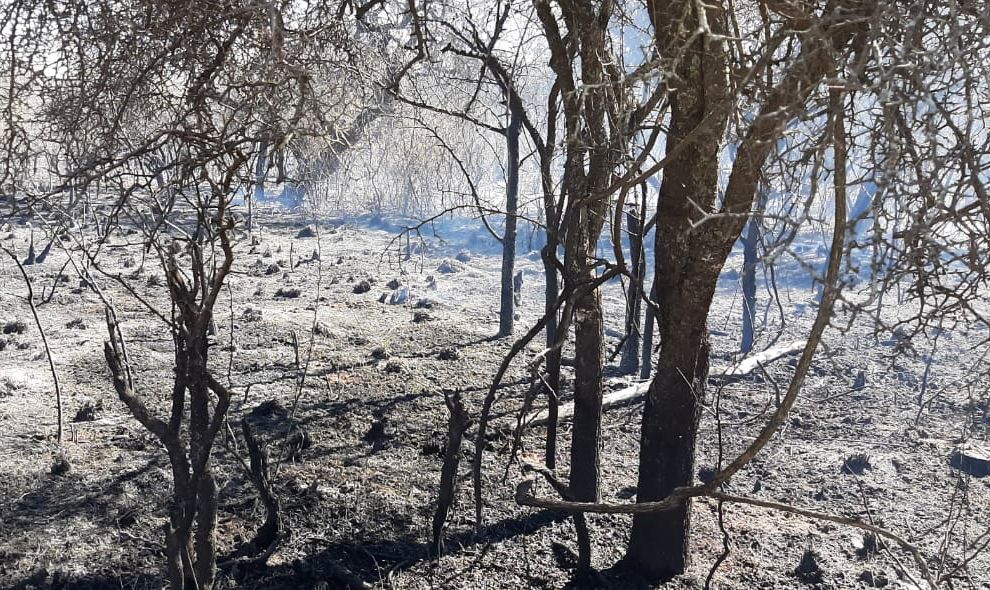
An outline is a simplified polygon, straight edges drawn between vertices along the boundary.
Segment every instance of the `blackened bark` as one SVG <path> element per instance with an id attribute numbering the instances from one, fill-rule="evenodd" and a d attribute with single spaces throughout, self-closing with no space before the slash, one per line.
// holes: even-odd
<path id="1" fill-rule="evenodd" d="M 215 534 L 218 514 L 218 491 L 210 464 L 207 463 L 199 474 L 198 483 L 196 513 L 196 535 L 195 539 L 196 559 L 195 564 L 196 578 L 200 588 L 209 589 L 213 588 L 216 575 L 216 563 L 217 559 Z"/>
<path id="2" fill-rule="evenodd" d="M 440 488 L 438 496 L 438 505 L 433 517 L 432 526 L 432 544 L 429 552 L 440 557 L 443 548 L 441 542 L 442 530 L 455 495 L 460 452 L 463 436 L 470 424 L 470 418 L 464 406 L 459 393 L 445 394 L 446 404 L 450 413 L 448 424 L 448 433 L 441 475 Z"/>
<path id="3" fill-rule="evenodd" d="M 175 258 L 170 258 L 167 278 L 171 298 L 176 307 L 176 325 L 173 331 L 175 350 L 175 379 L 173 384 L 171 416 L 167 422 L 151 415 L 141 399 L 135 392 L 115 316 L 108 310 L 107 321 L 111 340 L 104 344 L 105 354 L 118 394 L 138 420 L 159 438 L 168 453 L 174 481 L 169 522 L 166 529 L 166 572 L 170 587 L 177 590 L 213 588 L 216 576 L 216 551 L 215 534 L 218 508 L 216 483 L 211 468 L 212 447 L 229 404 L 229 392 L 210 377 L 208 370 L 208 332 L 214 304 L 232 263 L 232 252 L 225 233 L 220 233 L 220 239 L 225 258 L 214 274 L 208 291 L 192 291 L 175 267 Z M 200 246 L 193 243 L 193 270 L 205 284 L 206 279 Z M 187 411 L 189 419 L 187 426 L 182 423 Z"/>
<path id="4" fill-rule="evenodd" d="M 683 38 L 684 31 L 694 31 L 696 23 L 671 20 L 670 5 L 655 3 L 650 15 L 657 32 L 658 48 L 693 43 L 695 52 L 687 51 L 679 63 L 678 76 L 683 82 L 670 96 L 671 123 L 666 145 L 670 159 L 665 167 L 658 206 L 656 261 L 659 332 L 662 344 L 657 371 L 644 411 L 637 502 L 661 500 L 673 489 L 693 483 L 695 441 L 708 368 L 707 317 L 718 276 L 751 211 L 766 159 L 773 151 L 789 120 L 804 110 L 809 96 L 833 66 L 834 50 L 851 40 L 854 29 L 840 26 L 828 31 L 828 36 L 802 36 L 801 55 L 768 93 L 759 113 L 744 134 L 720 199 L 718 174 L 727 110 L 719 103 L 731 92 L 726 79 L 712 73 L 727 71 L 725 44 L 707 36 Z M 642 574 L 655 578 L 668 578 L 683 572 L 687 565 L 690 527 L 690 507 L 687 503 L 680 509 L 660 514 L 636 514 L 626 559 Z M 709 4 L 706 17 L 713 33 L 723 34 L 727 29 L 724 10 Z M 722 214 L 709 223 L 699 224 L 706 211 Z"/>
<path id="5" fill-rule="evenodd" d="M 249 554 L 254 555 L 264 552 L 275 545 L 281 537 L 282 529 L 280 510 L 280 503 L 272 487 L 269 475 L 269 464 L 267 450 L 261 447 L 253 433 L 249 423 L 242 419 L 241 426 L 250 461 L 250 477 L 265 507 L 266 517 L 264 522 L 250 543 Z"/>
<path id="6" fill-rule="evenodd" d="M 659 324 L 659 331 L 663 344 L 657 366 L 657 372 L 648 394 L 644 411 L 640 455 L 640 472 L 636 500 L 642 502 L 665 498 L 674 488 L 692 484 L 694 470 L 696 437 L 708 368 L 709 346 L 706 323 L 708 305 L 684 300 L 672 301 L 672 291 L 664 288 L 658 296 L 674 305 L 663 304 Z M 638 569 L 652 578 L 666 579 L 683 572 L 687 565 L 690 524 L 690 504 L 686 503 L 676 509 L 635 516 L 627 557 Z"/>
<path id="7" fill-rule="evenodd" d="M 654 307 L 648 305 L 645 313 L 643 331 L 642 354 L 640 369 L 640 378 L 646 380 L 652 375 L 653 361 L 655 324 L 656 324 Z M 651 288 L 649 299 L 656 303 L 656 289 L 654 284 Z"/>
<path id="8" fill-rule="evenodd" d="M 561 361 L 561 348 L 554 348 L 546 357 L 546 382 L 544 386 L 546 390 L 548 406 L 548 418 L 545 448 L 545 464 L 552 470 L 556 468 L 556 449 Z M 547 243 L 542 252 L 545 280 L 546 345 L 548 349 L 553 348 L 557 341 L 559 324 L 556 303 L 559 296 L 558 275 L 556 264 L 556 241 L 552 236 L 556 232 L 547 232 Z"/>
<path id="9" fill-rule="evenodd" d="M 657 205 L 654 288 L 659 307 L 656 318 L 661 347 L 655 376 L 647 396 L 642 424 L 637 502 L 662 500 L 674 489 L 693 483 L 696 438 L 709 362 L 707 318 L 718 275 L 731 246 L 717 230 L 706 228 L 696 231 L 693 224 L 703 215 L 697 205 L 717 203 L 719 156 L 728 113 L 716 104 L 726 91 L 726 79 L 708 72 L 725 71 L 724 45 L 704 38 L 693 41 L 696 52 L 688 52 L 680 63 L 679 74 L 687 83 L 671 94 L 671 125 L 666 147 L 673 160 L 665 167 Z M 654 514 L 636 514 L 625 560 L 643 575 L 653 579 L 668 579 L 686 571 L 690 538 L 690 501 L 675 509 Z M 684 43 L 678 32 L 696 25 L 682 22 L 680 30 L 672 25 L 658 4 L 651 16 L 661 44 Z M 723 12 L 713 10 L 707 15 L 713 30 L 724 30 Z"/>
<path id="10" fill-rule="evenodd" d="M 575 297 L 573 309 L 573 318 L 575 343 L 574 411 L 571 452 L 571 467 L 569 488 L 577 501 L 597 501 L 599 497 L 598 482 L 600 459 L 601 403 L 602 398 L 604 354 L 604 328 L 600 294 L 597 289 L 581 289 Z M 572 225 L 567 235 L 566 259 L 569 277 L 577 285 L 592 283 L 595 279 L 595 271 L 589 252 L 593 247 L 587 226 L 580 219 Z M 591 213 L 587 210 L 581 210 L 586 215 Z"/>

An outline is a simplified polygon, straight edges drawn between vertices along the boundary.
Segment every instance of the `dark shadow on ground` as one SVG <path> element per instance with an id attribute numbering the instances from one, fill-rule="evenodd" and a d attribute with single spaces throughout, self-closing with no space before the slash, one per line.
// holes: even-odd
<path id="1" fill-rule="evenodd" d="M 9 534 L 12 531 L 26 531 L 30 529 L 46 526 L 55 519 L 67 519 L 78 516 L 86 516 L 97 522 L 106 521 L 108 514 L 107 508 L 121 497 L 124 483 L 138 480 L 154 468 L 165 463 L 165 457 L 152 454 L 145 465 L 124 472 L 109 481 L 90 484 L 89 491 L 84 486 L 83 482 L 70 471 L 64 476 L 44 476 L 40 485 L 17 500 L 5 511 L 3 531 Z"/>
<path id="2" fill-rule="evenodd" d="M 61 526 L 77 518 L 89 520 L 108 530 L 125 530 L 136 523 L 137 514 L 144 510 L 135 506 L 133 513 L 125 496 L 125 484 L 132 483 L 134 491 L 144 499 L 150 489 L 160 487 L 161 483 L 150 472 L 168 462 L 163 455 L 152 453 L 142 464 L 107 479 L 85 479 L 70 471 L 62 476 L 46 475 L 36 476 L 35 488 L 4 507 L 0 520 L 0 533 L 7 541 L 23 537 L 22 541 L 44 543 L 50 536 L 44 529 L 54 526 Z M 17 581 L 5 579 L 0 575 L 0 586 L 17 590 L 57 588 L 80 590 L 111 588 L 161 588 L 161 580 L 154 576 L 123 571 L 93 572 L 78 578 L 68 578 L 61 572 L 51 572 L 46 568 L 40 568 L 25 578 Z M 3 560 L 17 556 L 18 548 L 9 546 L 0 552 L 0 574 L 4 571 Z M 88 539 L 80 538 L 74 542 L 87 543 Z"/>
<path id="3" fill-rule="evenodd" d="M 357 539 L 348 543 L 330 543 L 323 550 L 287 564 L 274 567 L 256 566 L 239 566 L 224 573 L 228 584 L 247 589 L 295 590 L 301 588 L 337 588 L 342 567 L 370 585 L 382 584 L 389 575 L 412 567 L 430 559 L 428 543 L 412 537 L 405 537 L 394 540 L 370 539 L 363 541 Z M 445 540 L 446 554 L 452 554 L 534 533 L 544 527 L 567 519 L 565 514 L 549 511 L 539 512 L 506 519 L 488 526 L 477 532 L 467 531 L 456 533 Z M 120 572 L 89 575 L 77 578 L 68 578 L 51 574 L 45 569 L 40 569 L 30 576 L 16 582 L 11 588 L 15 590 L 41 589 L 90 590 L 125 587 L 132 588 L 153 588 L 161 586 L 161 579 L 151 575 Z"/>
<path id="4" fill-rule="evenodd" d="M 164 581 L 159 577 L 145 574 L 125 574 L 108 572 L 104 574 L 89 574 L 85 576 L 68 578 L 58 573 L 54 574 L 49 573 L 47 569 L 43 568 L 12 586 L 9 590 L 104 590 L 112 588 L 127 588 L 137 590 L 161 589 Z"/>
<path id="5" fill-rule="evenodd" d="M 342 566 L 365 582 L 374 585 L 387 584 L 387 578 L 394 573 L 403 571 L 430 559 L 429 543 L 413 537 L 405 537 L 393 540 L 373 539 L 330 543 L 323 550 L 291 563 L 277 567 L 229 572 L 240 588 L 289 590 L 290 589 L 320 587 L 325 582 L 329 588 L 335 588 L 335 580 Z M 520 536 L 534 533 L 546 526 L 567 519 L 566 514 L 550 511 L 542 511 L 506 519 L 485 527 L 479 531 L 465 531 L 453 534 L 445 540 L 445 554 L 454 554 L 482 546 L 498 543 Z"/>

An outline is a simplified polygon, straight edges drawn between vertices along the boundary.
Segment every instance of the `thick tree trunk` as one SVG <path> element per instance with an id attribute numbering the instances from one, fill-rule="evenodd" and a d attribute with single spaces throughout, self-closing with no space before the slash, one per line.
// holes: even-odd
<path id="1" fill-rule="evenodd" d="M 574 413 L 571 450 L 570 490 L 575 499 L 581 501 L 597 501 L 599 497 L 598 482 L 600 463 L 601 402 L 603 385 L 604 347 L 604 326 L 600 294 L 597 289 L 579 288 L 573 303 L 573 319 L 575 342 Z M 570 281 L 577 285 L 590 285 L 597 276 L 591 255 L 594 247 L 593 235 L 586 222 L 586 216 L 594 215 L 593 211 L 582 207 L 577 211 L 566 237 L 565 263 Z"/>
<path id="2" fill-rule="evenodd" d="M 583 295 L 575 302 L 574 315 L 575 337 L 575 380 L 574 391 L 575 409 L 572 436 L 570 488 L 576 499 L 582 501 L 597 501 L 599 497 L 598 485 L 600 462 L 601 403 L 602 399 L 604 354 L 603 343 L 604 328 L 600 297 L 597 290 Z M 588 278 L 593 281 L 593 273 Z"/>
<path id="3" fill-rule="evenodd" d="M 637 502 L 660 501 L 676 488 L 693 484 L 695 447 L 709 366 L 709 351 L 707 319 L 719 272 L 729 251 L 692 238 L 688 218 L 675 208 L 660 211 L 658 220 L 655 288 L 660 310 L 657 319 L 661 348 L 655 374 L 644 409 L 641 438 Z M 690 539 L 690 501 L 675 510 L 635 515 L 626 560 L 639 572 L 653 579 L 667 579 L 684 572 L 688 564 L 688 547 Z M 670 173 L 670 183 L 683 182 Z M 689 208 L 692 201 L 681 201 Z"/>
<path id="4" fill-rule="evenodd" d="M 657 318 L 661 347 L 655 375 L 646 401 L 642 425 L 637 502 L 661 500 L 673 489 L 692 484 L 696 439 L 709 361 L 707 318 L 718 275 L 735 238 L 728 242 L 719 223 L 694 227 L 706 213 L 698 208 L 718 210 L 720 152 L 729 110 L 718 102 L 727 92 L 727 79 L 718 73 L 726 70 L 725 44 L 708 36 L 685 38 L 686 32 L 698 27 L 697 16 L 686 1 L 670 4 L 652 3 L 651 18 L 661 51 L 669 46 L 690 45 L 677 67 L 682 83 L 671 94 L 670 130 L 665 143 L 670 162 L 665 167 L 657 205 L 654 286 L 659 307 Z M 664 580 L 684 572 L 687 565 L 690 536 L 690 503 L 670 511 L 635 515 L 626 561 L 643 575 Z M 710 4 L 705 23 L 716 33 L 724 33 L 727 29 L 724 10 Z M 672 18 L 674 14 L 690 14 L 682 21 Z M 743 227 L 727 230 L 737 236 Z"/>
<path id="5" fill-rule="evenodd" d="M 500 306 L 500 325 L 498 335 L 502 337 L 512 335 L 514 328 L 514 320 L 515 310 L 513 280 L 516 249 L 519 177 L 519 141 L 521 118 L 517 110 L 513 108 L 510 111 L 510 122 L 506 131 L 507 153 L 505 230 L 502 242 L 501 289 Z"/>
<path id="6" fill-rule="evenodd" d="M 671 298 L 677 294 L 665 288 L 659 295 L 662 300 L 673 302 L 673 306 L 664 305 L 659 323 L 662 346 L 656 374 L 649 391 L 644 411 L 640 455 L 640 470 L 637 498 L 640 502 L 662 499 L 676 488 L 692 484 L 695 461 L 695 442 L 708 367 L 709 346 L 706 323 L 708 304 L 691 302 L 688 297 Z M 687 565 L 690 524 L 690 503 L 673 510 L 635 516 L 627 557 L 639 570 L 653 578 L 666 579 L 683 572 Z"/>
<path id="7" fill-rule="evenodd" d="M 723 240 L 715 242 L 692 230 L 691 221 L 695 203 L 710 201 L 718 182 L 718 150 L 701 144 L 697 148 L 685 150 L 685 161 L 679 162 L 666 171 L 657 213 L 654 292 L 660 308 L 656 318 L 661 346 L 654 379 L 649 390 L 643 416 L 637 497 L 638 502 L 661 500 L 676 488 L 693 484 L 696 438 L 705 391 L 709 360 L 707 317 L 721 267 L 728 252 Z M 626 559 L 642 574 L 655 579 L 668 579 L 683 572 L 687 566 L 690 537 L 690 502 L 673 510 L 635 516 Z"/>

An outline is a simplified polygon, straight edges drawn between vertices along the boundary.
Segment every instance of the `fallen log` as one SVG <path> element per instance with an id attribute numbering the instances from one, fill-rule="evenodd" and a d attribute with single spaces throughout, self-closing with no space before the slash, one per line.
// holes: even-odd
<path id="1" fill-rule="evenodd" d="M 644 396 L 650 387 L 650 381 L 644 381 L 604 395 L 602 401 L 602 409 L 604 410 L 627 401 L 632 401 Z M 527 426 L 539 426 L 544 425 L 548 422 L 549 413 L 546 408 L 529 414 L 524 421 Z M 574 402 L 569 402 L 558 406 L 558 421 L 562 422 L 573 417 L 574 409 Z"/>
<path id="2" fill-rule="evenodd" d="M 746 357 L 733 366 L 723 369 L 713 368 L 709 374 L 710 378 L 717 379 L 728 382 L 740 379 L 752 373 L 761 365 L 767 365 L 787 356 L 802 352 L 808 340 L 797 340 L 792 342 L 776 346 Z"/>
<path id="3" fill-rule="evenodd" d="M 953 468 L 958 469 L 975 477 L 983 477 L 990 476 L 990 448 L 981 446 L 974 444 L 965 444 L 954 449 L 950 458 L 950 463 Z"/>
<path id="4" fill-rule="evenodd" d="M 709 374 L 710 378 L 728 382 L 738 380 L 754 372 L 758 367 L 770 364 L 782 358 L 801 352 L 806 344 L 807 340 L 799 340 L 770 348 L 746 357 L 736 364 L 725 368 L 713 368 Z M 637 400 L 646 395 L 650 385 L 651 381 L 643 381 L 604 395 L 602 401 L 602 409 L 606 410 L 612 407 Z M 549 415 L 547 408 L 529 414 L 524 421 L 527 426 L 541 426 L 547 423 Z M 558 421 L 564 421 L 573 417 L 574 402 L 568 402 L 558 407 Z"/>

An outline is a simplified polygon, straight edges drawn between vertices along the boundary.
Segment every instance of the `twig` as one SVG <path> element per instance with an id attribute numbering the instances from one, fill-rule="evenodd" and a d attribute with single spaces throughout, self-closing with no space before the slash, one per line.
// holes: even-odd
<path id="1" fill-rule="evenodd" d="M 315 329 L 318 321 L 319 305 L 322 287 L 323 263 L 322 242 L 318 224 L 314 224 L 317 235 L 317 254 L 319 258 L 317 265 L 317 281 L 314 301 L 313 318 L 309 329 L 310 336 L 304 365 L 300 361 L 298 337 L 295 331 L 292 335 L 297 373 L 297 385 L 288 421 L 290 425 L 294 420 L 309 371 L 315 340 Z M 281 443 L 272 479 L 277 479 L 284 457 L 291 428 L 287 428 Z"/>
<path id="2" fill-rule="evenodd" d="M 56 398 L 57 424 L 56 442 L 61 446 L 63 435 L 63 419 L 62 400 L 60 383 L 47 337 L 39 316 L 34 301 L 34 294 L 32 282 L 23 265 L 13 251 L 0 244 L 0 247 L 11 259 L 15 263 L 23 278 L 28 292 L 26 298 L 37 328 L 40 334 L 54 383 Z"/>

